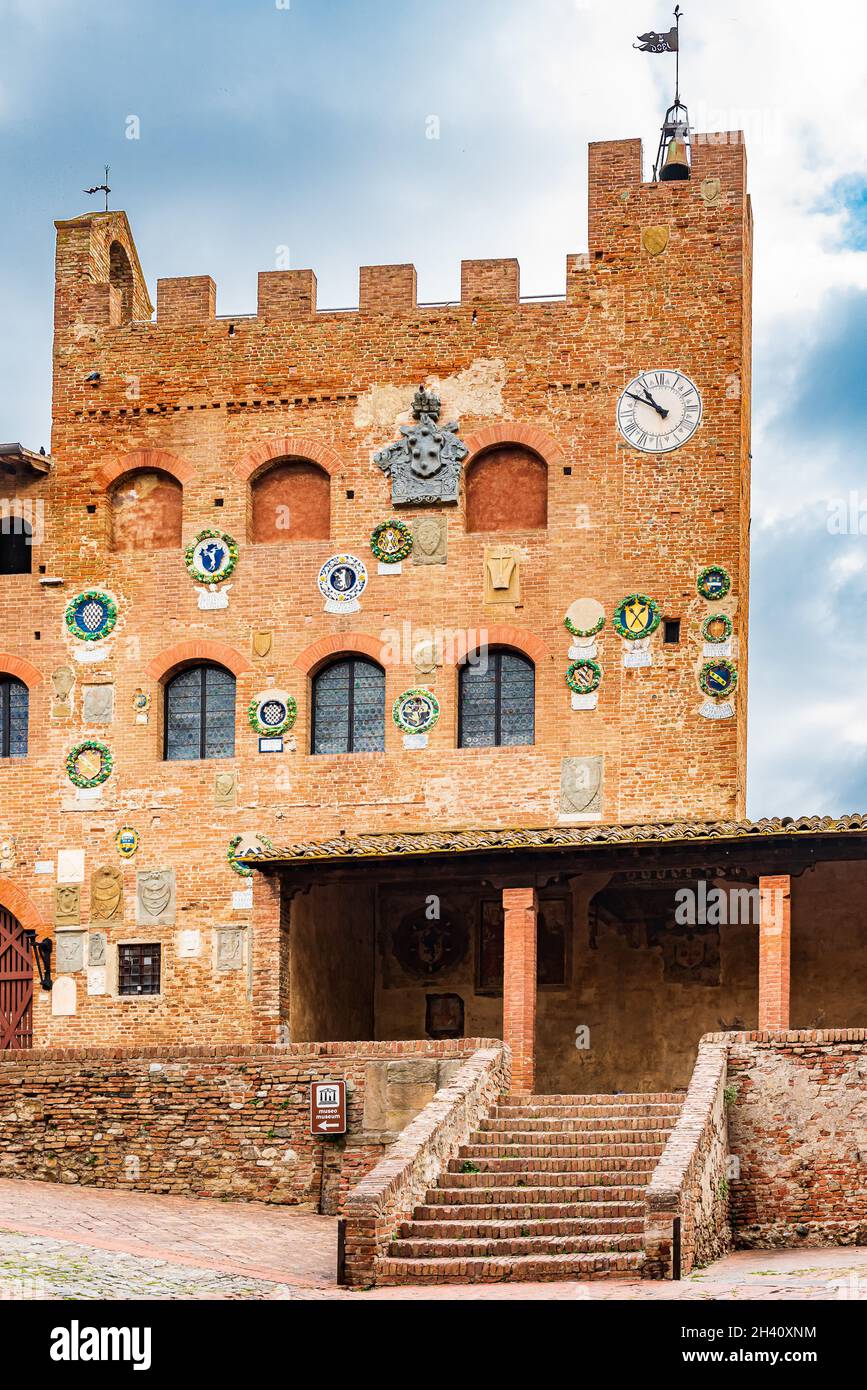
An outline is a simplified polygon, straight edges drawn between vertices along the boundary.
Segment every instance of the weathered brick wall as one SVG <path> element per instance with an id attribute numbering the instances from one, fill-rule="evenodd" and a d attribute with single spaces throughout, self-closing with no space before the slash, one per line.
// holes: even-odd
<path id="1" fill-rule="evenodd" d="M 503 1045 L 469 1039 L 402 1043 L 299 1044 L 274 1048 L 158 1048 L 0 1053 L 0 1176 L 290 1204 L 309 1203 L 326 1212 L 336 1212 L 346 1192 L 388 1151 L 400 1131 L 477 1048 Z M 310 1083 L 332 1080 L 347 1081 L 349 1130 L 345 1138 L 318 1139 L 309 1133 Z"/>
<path id="2" fill-rule="evenodd" d="M 215 925 L 251 926 L 251 911 L 232 902 L 242 883 L 225 862 L 233 835 L 262 832 L 279 842 L 374 830 L 557 823 L 563 755 L 604 756 L 603 820 L 730 817 L 743 806 L 749 437 L 749 278 L 751 230 L 743 145 L 729 140 L 696 146 L 694 178 L 685 184 L 642 184 L 638 141 L 603 142 L 590 149 L 590 252 L 568 258 L 564 300 L 522 304 L 515 262 L 465 262 L 458 305 L 418 306 L 413 267 L 362 267 L 359 312 L 319 312 L 312 272 L 266 272 L 257 316 L 216 319 L 214 282 L 202 273 L 159 282 L 155 320 L 124 213 L 91 214 L 58 225 L 51 478 L 7 485 L 45 502 L 45 537 L 34 556 L 37 573 L 2 578 L 0 670 L 23 657 L 38 676 L 30 691 L 30 750 L 26 764 L 0 762 L 0 835 L 15 841 L 0 873 L 27 897 L 32 918 L 50 931 L 55 874 L 35 873 L 62 848 L 84 849 L 83 926 L 92 870 L 118 861 L 113 836 L 126 823 L 142 835 L 137 858 L 127 866 L 124 910 L 109 926 L 109 952 L 122 940 L 156 940 L 162 947 L 164 991 L 150 1000 L 92 994 L 80 972 L 75 1015 L 54 1017 L 43 998 L 35 1010 L 35 1044 L 246 1042 L 281 1024 L 278 1006 L 263 1012 L 254 995 L 263 970 L 254 950 L 251 971 L 215 968 L 210 934 Z M 469 630 L 524 648 L 536 660 L 536 739 L 532 748 L 457 750 L 456 643 L 429 675 L 443 711 L 426 750 L 409 752 L 388 718 L 385 753 L 313 758 L 309 754 L 311 673 L 324 656 L 349 649 L 375 654 L 386 664 L 386 704 L 420 680 L 412 655 L 419 636 Z M 380 577 L 369 551 L 370 530 L 393 512 L 388 482 L 371 457 L 397 436 L 419 381 L 435 386 L 475 456 L 493 445 L 530 447 L 548 465 L 547 527 L 494 533 L 467 530 L 465 498 L 448 510 L 448 562 Z M 238 539 L 240 555 L 227 610 L 201 611 L 179 547 L 112 550 L 112 487 L 134 470 L 165 473 L 183 485 L 183 538 L 216 526 Z M 178 664 L 199 652 L 237 674 L 235 758 L 170 764 L 162 760 L 162 686 Z M 701 387 L 705 406 L 702 426 L 686 447 L 657 461 L 626 448 L 615 428 L 615 401 L 632 372 L 656 364 L 684 369 Z M 299 456 L 325 469 L 331 479 L 331 539 L 257 543 L 250 491 L 268 460 Z M 701 621 L 708 608 L 695 591 L 696 572 L 712 561 L 730 570 L 733 590 L 721 606 L 734 617 L 742 664 L 734 721 L 700 718 Z M 582 594 L 600 599 L 610 621 L 600 642 L 604 678 L 597 712 L 570 710 L 564 612 Z M 652 668 L 625 671 L 610 619 L 616 603 L 634 590 L 651 594 L 681 626 L 681 643 L 666 647 L 655 633 Z M 120 617 L 98 663 L 87 664 L 63 622 L 68 599 L 93 586 L 115 595 Z M 367 559 L 372 574 L 358 615 L 326 615 L 315 579 L 325 558 L 346 548 Z M 296 736 L 282 756 L 262 757 L 246 715 L 250 698 L 273 683 L 297 698 Z M 134 925 L 135 870 L 166 867 L 177 874 L 177 923 L 143 931 Z M 97 798 L 77 797 L 63 766 L 70 748 L 83 737 L 100 737 L 111 747 L 115 770 Z M 514 603 L 485 603 L 485 547 L 493 538 L 520 548 L 521 594 Z M 83 722 L 82 688 L 93 681 L 114 686 L 114 716 L 106 726 Z M 75 672 L 70 713 L 54 705 L 51 675 L 64 666 Z M 670 229 L 666 250 L 651 255 L 641 233 L 660 224 Z M 179 953 L 181 928 L 203 932 L 199 957 Z M 153 697 L 148 723 L 137 723 L 131 702 L 138 687 Z M 234 799 L 215 800 L 215 775 L 235 774 Z M 251 647 L 258 629 L 274 634 L 265 657 Z M 719 179 L 718 196 L 708 197 L 705 179 Z"/>
<path id="3" fill-rule="evenodd" d="M 729 1083 L 737 1089 L 737 1099 L 729 1110 L 730 1149 L 740 1164 L 739 1176 L 731 1182 L 731 1213 L 736 1245 L 752 1247 L 867 1243 L 867 1029 L 735 1035 L 729 1044 Z"/>

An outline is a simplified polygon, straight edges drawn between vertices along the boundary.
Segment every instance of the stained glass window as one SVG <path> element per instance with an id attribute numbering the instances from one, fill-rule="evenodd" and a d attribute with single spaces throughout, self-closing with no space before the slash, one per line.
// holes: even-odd
<path id="1" fill-rule="evenodd" d="M 320 671 L 314 682 L 312 750 L 314 754 L 333 754 L 384 750 L 385 733 L 385 676 L 383 670 L 373 662 L 363 659 L 350 658 L 338 660 Z"/>
<path id="2" fill-rule="evenodd" d="M 10 678 L 0 678 L 0 757 L 23 757 L 27 756 L 29 691 L 21 681 Z"/>
<path id="3" fill-rule="evenodd" d="M 482 747 L 528 745 L 534 742 L 535 669 L 531 661 L 516 653 L 498 649 L 487 649 L 472 657 L 462 666 L 459 678 L 459 747 Z"/>
<path id="4" fill-rule="evenodd" d="M 165 716 L 165 757 L 169 760 L 194 760 L 214 758 L 228 758 L 234 756 L 235 710 L 235 677 L 228 671 L 218 666 L 195 666 L 182 671 L 170 681 L 166 689 Z"/>

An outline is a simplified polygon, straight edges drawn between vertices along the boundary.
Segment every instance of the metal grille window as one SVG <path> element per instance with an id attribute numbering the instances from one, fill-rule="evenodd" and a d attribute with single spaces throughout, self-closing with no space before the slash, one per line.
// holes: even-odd
<path id="1" fill-rule="evenodd" d="M 534 744 L 535 671 L 532 662 L 517 653 L 489 648 L 479 661 L 469 661 L 462 666 L 459 677 L 459 746 L 467 748 L 524 745 Z"/>
<path id="2" fill-rule="evenodd" d="M 161 958 L 161 948 L 159 944 L 120 944 L 119 949 L 119 995 L 132 995 L 158 994 L 160 990 Z"/>
<path id="3" fill-rule="evenodd" d="M 165 710 L 165 759 L 170 760 L 192 760 L 234 757 L 235 713 L 235 677 L 228 671 L 218 666 L 196 666 L 182 671 L 170 681 L 166 689 Z"/>
<path id="4" fill-rule="evenodd" d="M 0 758 L 25 757 L 27 753 L 29 692 L 26 686 L 15 678 L 0 679 Z"/>
<path id="5" fill-rule="evenodd" d="M 339 660 L 322 670 L 314 679 L 313 708 L 312 753 L 317 754 L 334 754 L 385 750 L 385 672 L 374 663 L 365 659 L 350 658 Z"/>

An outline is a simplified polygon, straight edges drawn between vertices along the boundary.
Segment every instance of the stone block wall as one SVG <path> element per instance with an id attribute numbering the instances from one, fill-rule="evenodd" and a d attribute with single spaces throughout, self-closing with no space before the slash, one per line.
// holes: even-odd
<path id="1" fill-rule="evenodd" d="M 314 1209 L 335 1214 L 347 1190 L 379 1161 L 403 1129 L 478 1047 L 503 1045 L 466 1039 L 401 1043 L 300 1044 L 268 1048 L 156 1048 L 0 1053 L 0 1176 L 167 1193 L 313 1205 Z M 310 1135 L 310 1083 L 332 1080 L 347 1082 L 348 1132 L 345 1137 L 321 1138 Z"/>

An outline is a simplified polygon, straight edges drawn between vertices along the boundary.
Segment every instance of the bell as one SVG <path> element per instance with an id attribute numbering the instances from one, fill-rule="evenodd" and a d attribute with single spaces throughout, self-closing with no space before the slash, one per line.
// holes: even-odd
<path id="1" fill-rule="evenodd" d="M 663 167 L 659 177 L 661 181 L 681 181 L 690 179 L 690 170 L 685 142 L 679 135 L 675 135 L 670 142 Z"/>

